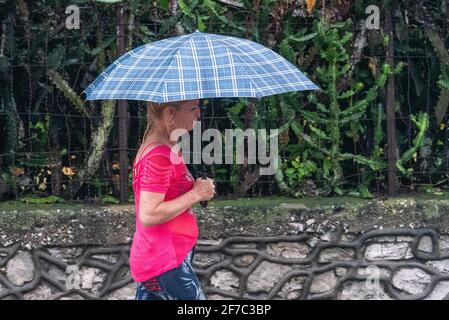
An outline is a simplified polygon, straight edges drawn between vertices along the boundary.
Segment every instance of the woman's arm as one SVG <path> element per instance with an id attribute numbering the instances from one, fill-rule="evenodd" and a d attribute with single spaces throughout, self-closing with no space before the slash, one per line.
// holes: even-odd
<path id="1" fill-rule="evenodd" d="M 148 227 L 164 223 L 174 218 L 187 209 L 192 207 L 197 201 L 198 197 L 192 190 L 187 192 L 175 199 L 164 202 L 165 194 L 155 192 L 141 191 L 140 195 L 139 210 L 139 218 L 141 223 L 146 227 Z"/>
<path id="2" fill-rule="evenodd" d="M 164 223 L 174 218 L 187 209 L 192 207 L 197 202 L 205 200 L 210 200 L 213 196 L 215 192 L 215 187 L 212 179 L 208 178 L 206 179 L 198 178 L 195 183 L 194 188 L 173 200 L 165 201 L 164 202 L 165 194 L 156 192 L 142 191 L 140 193 L 139 208 L 139 219 L 143 226 L 148 227 Z"/>

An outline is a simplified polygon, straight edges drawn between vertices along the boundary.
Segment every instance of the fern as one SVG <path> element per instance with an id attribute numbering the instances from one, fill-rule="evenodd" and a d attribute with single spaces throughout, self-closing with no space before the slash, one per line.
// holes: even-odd
<path id="1" fill-rule="evenodd" d="M 191 4 L 187 4 L 184 0 L 178 0 L 178 4 L 183 14 L 193 19 L 196 19 L 196 15 L 194 14 L 192 10 L 193 10 L 197 1 L 195 1 Z"/>
<path id="2" fill-rule="evenodd" d="M 343 152 L 341 148 L 343 141 L 343 132 L 347 129 L 346 135 L 355 139 L 358 134 L 359 130 L 363 130 L 363 126 L 357 125 L 365 115 L 368 105 L 376 99 L 381 88 L 385 86 L 387 76 L 393 72 L 400 72 L 403 64 L 399 64 L 394 70 L 389 64 L 384 64 L 380 73 L 374 80 L 374 84 L 362 93 L 363 85 L 354 81 L 350 82 L 347 89 L 339 93 L 338 83 L 347 73 L 350 68 L 349 57 L 346 48 L 354 35 L 350 32 L 344 30 L 349 26 L 349 22 L 331 25 L 321 22 L 315 22 L 313 34 L 309 36 L 325 63 L 316 69 L 321 85 L 326 89 L 319 97 L 314 93 L 309 96 L 309 102 L 316 106 L 316 110 L 299 110 L 306 120 L 312 123 L 307 127 L 310 131 L 310 136 L 302 134 L 302 140 L 323 155 L 323 176 L 327 185 L 325 189 L 337 194 L 345 193 L 341 186 L 344 182 L 342 161 L 352 161 L 377 172 L 387 166 L 381 159 L 370 159 L 364 156 Z M 367 195 L 366 189 L 359 194 Z"/>
<path id="3" fill-rule="evenodd" d="M 286 39 L 282 40 L 280 44 L 280 54 L 290 62 L 295 65 L 296 63 L 296 54 L 294 50 L 290 45 L 287 37 Z"/>
<path id="4" fill-rule="evenodd" d="M 439 95 L 439 99 L 437 103 L 436 114 L 438 124 L 440 122 L 441 122 L 447 110 L 449 103 L 449 55 L 448 51 L 445 47 L 444 42 L 441 38 L 437 32 L 429 28 L 425 28 L 426 35 L 431 43 L 439 58 L 441 71 L 439 77 L 438 84 L 441 90 Z"/>
<path id="5" fill-rule="evenodd" d="M 316 32 L 306 35 L 297 37 L 299 36 L 295 36 L 291 35 L 290 34 L 289 39 L 296 42 L 305 42 L 310 40 L 314 38 L 317 34 Z"/>
<path id="6" fill-rule="evenodd" d="M 411 176 L 409 175 L 413 172 L 412 168 L 406 169 L 404 167 L 404 163 L 410 160 L 415 153 L 423 146 L 424 142 L 425 133 L 429 126 L 429 117 L 427 113 L 422 112 L 417 115 L 419 116 L 412 115 L 411 119 L 413 123 L 417 126 L 418 132 L 416 136 L 413 140 L 412 146 L 405 152 L 403 154 L 399 160 L 397 160 L 396 165 L 400 172 L 406 176 Z"/>
<path id="7" fill-rule="evenodd" d="M 70 86 L 57 71 L 50 69 L 46 72 L 48 76 L 52 82 L 64 95 L 71 103 L 74 108 L 81 114 L 89 118 L 89 115 L 85 109 L 83 100 L 80 97 Z"/>

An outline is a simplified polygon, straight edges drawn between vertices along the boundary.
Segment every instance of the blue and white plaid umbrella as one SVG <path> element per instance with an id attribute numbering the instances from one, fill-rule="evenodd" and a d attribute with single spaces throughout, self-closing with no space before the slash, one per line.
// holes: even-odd
<path id="1" fill-rule="evenodd" d="M 284 58 L 270 49 L 251 41 L 234 37 L 205 33 L 197 31 L 190 34 L 170 38 L 137 47 L 118 58 L 115 62 L 106 68 L 84 91 L 87 100 L 116 99 L 152 101 L 162 103 L 172 101 L 224 97 L 251 97 L 256 98 L 293 91 L 313 90 L 320 89 L 294 66 Z"/>

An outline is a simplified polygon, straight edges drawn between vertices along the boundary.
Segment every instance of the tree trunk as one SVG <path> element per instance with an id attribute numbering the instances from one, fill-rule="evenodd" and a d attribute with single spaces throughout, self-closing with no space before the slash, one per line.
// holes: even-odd
<path id="1" fill-rule="evenodd" d="M 249 168 L 248 157 L 248 142 L 246 138 L 244 141 L 244 161 L 242 170 L 241 175 L 241 179 L 242 183 L 238 189 L 238 193 L 241 195 L 245 195 L 258 180 L 260 175 L 259 168 L 256 164 L 254 171 L 250 172 Z M 246 128 L 251 128 L 251 124 L 254 117 L 256 105 L 256 100 L 249 98 L 248 101 L 248 105 L 246 109 L 244 117 L 245 117 L 244 121 Z"/>
<path id="2" fill-rule="evenodd" d="M 118 190 L 114 181 L 114 179 L 112 171 L 112 162 L 110 158 L 110 154 L 108 152 L 104 152 L 103 155 L 104 162 L 105 168 L 106 178 L 108 181 L 112 190 L 114 197 L 119 198 L 119 190 Z"/>
<path id="3" fill-rule="evenodd" d="M 51 173 L 52 195 L 59 196 L 62 194 L 62 169 L 60 159 L 57 163 L 52 163 L 51 168 Z M 60 140 L 60 129 L 64 127 L 59 124 L 58 117 L 52 117 L 50 133 L 51 145 L 52 143 L 52 149 L 60 151 L 61 147 Z"/>
<path id="4" fill-rule="evenodd" d="M 396 158 L 397 160 L 396 151 L 397 147 L 396 142 L 395 110 L 395 82 L 394 73 L 392 72 L 388 77 L 386 106 L 387 110 L 387 143 L 388 147 L 387 151 L 388 161 L 388 196 L 394 196 L 396 192 L 397 180 L 395 168 Z M 392 70 L 394 69 L 394 48 L 393 44 L 394 38 L 394 29 L 391 12 L 392 8 L 388 8 L 386 13 L 385 32 L 389 37 L 389 41 L 386 54 L 387 58 L 386 59 Z"/>
<path id="5" fill-rule="evenodd" d="M 127 108 L 127 104 L 126 100 L 118 100 L 119 128 L 119 159 L 120 181 L 120 203 L 126 203 L 128 200 L 128 172 L 129 174 L 127 150 L 128 146 L 128 130 L 129 114 Z M 125 5 L 121 3 L 118 3 L 116 12 L 117 16 L 117 57 L 125 53 L 125 29 L 124 25 L 126 20 Z"/>
<path id="6" fill-rule="evenodd" d="M 178 10 L 178 0 L 170 0 L 169 3 L 169 9 L 172 15 L 173 16 L 177 14 Z M 181 35 L 185 34 L 185 31 L 183 27 L 180 22 L 177 22 L 175 26 L 175 34 L 177 35 Z"/>
<path id="7" fill-rule="evenodd" d="M 115 111 L 115 102 L 112 100 L 104 100 L 101 105 L 102 121 L 95 132 L 92 135 L 92 140 L 88 156 L 86 158 L 83 168 L 78 173 L 77 180 L 73 182 L 72 187 L 73 194 L 77 193 L 81 186 L 86 180 L 95 175 L 100 165 L 102 157 L 113 123 L 113 118 Z"/>

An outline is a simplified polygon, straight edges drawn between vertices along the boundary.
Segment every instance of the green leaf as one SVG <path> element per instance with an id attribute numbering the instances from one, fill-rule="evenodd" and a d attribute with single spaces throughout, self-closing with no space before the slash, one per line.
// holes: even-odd
<path id="1" fill-rule="evenodd" d="M 283 40 L 282 39 L 280 46 L 280 54 L 290 62 L 293 64 L 296 64 L 296 54 L 292 47 L 289 45 L 288 38 Z"/>
<path id="2" fill-rule="evenodd" d="M 340 118 L 340 122 L 343 124 L 347 123 L 347 122 L 360 120 L 363 116 L 364 115 L 364 111 L 362 110 L 362 111 L 355 112 L 351 115 L 342 117 L 344 116 L 341 116 Z"/>
<path id="3" fill-rule="evenodd" d="M 298 124 L 296 120 L 295 120 L 291 122 L 290 125 L 295 134 L 299 136 L 302 132 L 301 126 L 299 125 Z"/>
<path id="4" fill-rule="evenodd" d="M 203 0 L 203 4 L 207 9 L 213 13 L 216 18 L 217 18 L 223 23 L 227 26 L 229 25 L 229 22 L 224 15 L 224 14 L 227 10 L 227 8 L 225 7 L 220 7 L 217 3 L 216 1 L 208 0 Z"/>
<path id="5" fill-rule="evenodd" d="M 115 36 L 110 36 L 103 40 L 101 46 L 95 48 L 91 50 L 90 50 L 86 48 L 85 51 L 91 55 L 94 56 L 98 55 L 101 52 L 107 47 L 115 40 Z"/>
<path id="6" fill-rule="evenodd" d="M 313 126 L 314 125 L 309 125 L 309 127 L 313 133 L 314 132 L 317 135 L 319 139 L 330 141 L 330 139 L 326 134 L 326 133 L 321 130 L 320 129 Z"/>
<path id="7" fill-rule="evenodd" d="M 344 192 L 340 187 L 336 186 L 333 188 L 333 190 L 335 193 L 336 194 L 340 196 L 343 196 L 344 194 Z"/>
<path id="8" fill-rule="evenodd" d="M 31 194 L 28 194 L 24 196 L 18 199 L 18 200 L 28 204 L 46 204 L 61 203 L 65 203 L 64 199 L 60 197 L 51 195 L 52 196 L 42 197 L 38 197 Z"/>
<path id="9" fill-rule="evenodd" d="M 203 19 L 199 19 L 198 23 L 198 27 L 197 25 L 199 31 L 201 32 L 205 32 L 207 28 L 204 22 L 203 23 Z"/>
<path id="10" fill-rule="evenodd" d="M 62 60 L 65 54 L 65 47 L 62 45 L 58 45 L 50 54 L 47 61 L 48 69 L 56 69 L 60 67 L 61 63 Z"/>
<path id="11" fill-rule="evenodd" d="M 220 174 L 227 174 L 228 170 L 225 168 L 219 168 L 215 170 L 215 173 Z"/>
<path id="12" fill-rule="evenodd" d="M 304 115 L 305 117 L 311 121 L 318 123 L 329 123 L 330 121 L 330 120 L 319 116 L 316 112 L 312 112 L 304 110 L 300 110 L 300 113 Z"/>
<path id="13" fill-rule="evenodd" d="M 54 70 L 50 69 L 47 72 L 48 77 L 57 88 L 62 91 L 65 97 L 71 102 L 73 106 L 79 113 L 89 117 L 89 115 L 87 112 L 82 99 L 64 79 L 61 74 Z"/>
<path id="14" fill-rule="evenodd" d="M 332 164 L 330 160 L 326 158 L 325 158 L 323 162 L 323 173 L 324 171 L 325 175 L 329 175 L 330 171 L 332 167 Z"/>
<path id="15" fill-rule="evenodd" d="M 230 112 L 228 112 L 228 116 L 233 124 L 238 128 L 242 129 L 243 131 L 245 128 L 245 126 L 241 120 L 234 114 Z"/>
<path id="16" fill-rule="evenodd" d="M 339 94 L 338 99 L 345 99 L 351 97 L 355 94 L 355 91 L 351 89 L 350 90 L 343 92 L 340 96 Z"/>
<path id="17" fill-rule="evenodd" d="M 39 122 L 38 120 L 34 126 L 34 129 L 39 129 L 41 131 L 45 132 L 46 130 L 46 128 L 44 122 L 43 122 L 39 120 Z"/>
<path id="18" fill-rule="evenodd" d="M 369 159 L 361 155 L 356 155 L 347 153 L 344 153 L 340 154 L 340 159 L 343 160 L 352 160 L 360 164 L 366 165 L 370 167 L 372 169 L 377 171 L 386 168 L 386 164 L 382 161 L 371 159 Z"/>
<path id="19" fill-rule="evenodd" d="M 101 201 L 106 204 L 117 204 L 121 202 L 116 198 L 110 195 L 104 195 L 100 197 Z"/>
<path id="20" fill-rule="evenodd" d="M 315 32 L 310 34 L 298 37 L 293 35 L 291 35 L 287 38 L 289 39 L 296 42 L 304 42 L 312 39 L 318 34 Z"/>
<path id="21" fill-rule="evenodd" d="M 165 20 L 164 21 L 159 31 L 160 36 L 161 35 L 163 35 L 167 34 L 170 29 L 173 28 L 182 16 L 184 14 L 180 11 L 179 11 L 174 15 L 173 15 L 169 18 Z"/>
<path id="22" fill-rule="evenodd" d="M 316 105 L 318 109 L 319 110 L 324 113 L 327 113 L 328 115 L 329 111 L 324 104 L 320 103 L 317 102 Z"/>
<path id="23" fill-rule="evenodd" d="M 411 119 L 413 123 L 417 126 L 418 130 L 418 134 L 416 136 L 413 140 L 413 144 L 401 157 L 400 161 L 403 163 L 411 159 L 412 155 L 421 147 L 423 146 L 425 133 L 426 132 L 429 125 L 429 117 L 427 113 L 422 112 L 417 115 L 419 116 L 412 115 Z"/>
<path id="24" fill-rule="evenodd" d="M 361 198 L 366 199 L 371 199 L 374 197 L 365 185 L 361 185 L 359 188 L 359 193 Z"/>
<path id="25" fill-rule="evenodd" d="M 244 108 L 246 104 L 246 103 L 242 101 L 237 103 L 236 104 L 228 109 L 231 112 L 235 115 L 239 115 Z"/>
<path id="26" fill-rule="evenodd" d="M 168 11 L 169 9 L 169 0 L 159 0 L 158 3 L 159 3 L 159 7 L 164 10 Z"/>
<path id="27" fill-rule="evenodd" d="M 351 39 L 353 35 L 353 33 L 351 32 L 346 32 L 342 39 L 341 40 L 340 39 L 341 43 L 345 43 Z"/>
<path id="28" fill-rule="evenodd" d="M 189 5 L 186 4 L 184 0 L 178 0 L 179 7 L 184 15 L 186 15 L 191 18 L 194 19 L 196 19 L 196 16 L 192 11 L 193 8 L 190 7 L 190 3 Z"/>

